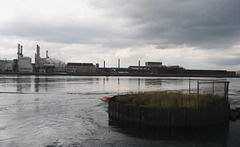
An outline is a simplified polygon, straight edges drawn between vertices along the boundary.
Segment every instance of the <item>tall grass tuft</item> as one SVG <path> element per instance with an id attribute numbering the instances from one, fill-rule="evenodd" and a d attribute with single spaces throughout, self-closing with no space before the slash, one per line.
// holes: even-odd
<path id="1" fill-rule="evenodd" d="M 175 92 L 157 92 L 155 93 L 147 93 L 129 94 L 116 96 L 116 101 L 123 104 L 129 105 L 146 107 L 157 108 L 189 108 L 193 109 L 211 107 L 218 107 L 222 106 L 227 105 L 229 104 L 228 100 L 225 97 L 211 94 L 201 95 L 199 96 L 199 102 L 198 98 L 197 94 L 186 94 Z M 199 103 L 199 105 L 198 106 L 198 101 Z"/>

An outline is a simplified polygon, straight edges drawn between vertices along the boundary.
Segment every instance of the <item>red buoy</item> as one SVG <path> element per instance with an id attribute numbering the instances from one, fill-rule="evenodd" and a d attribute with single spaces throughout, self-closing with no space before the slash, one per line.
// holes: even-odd
<path id="1" fill-rule="evenodd" d="M 101 99 L 104 101 L 109 101 L 110 99 L 110 97 L 106 97 L 106 96 Z"/>

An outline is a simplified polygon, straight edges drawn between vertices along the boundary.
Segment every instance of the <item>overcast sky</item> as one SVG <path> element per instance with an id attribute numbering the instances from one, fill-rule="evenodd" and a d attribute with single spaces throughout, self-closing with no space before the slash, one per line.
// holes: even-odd
<path id="1" fill-rule="evenodd" d="M 189 69 L 213 69 L 240 70 L 240 0 L 0 0 L 0 59 L 15 59 L 17 56 L 17 44 L 23 45 L 23 54 L 32 58 L 33 63 L 37 44 L 41 46 L 41 57 L 45 57 L 45 51 L 48 50 L 51 58 L 59 59 L 66 62 L 75 62 L 98 63 L 102 66 L 105 59 L 107 67 L 117 67 L 118 59 L 121 59 L 121 67 L 127 67 L 131 65 L 138 65 L 138 61 L 141 60 L 141 65 L 148 61 L 163 62 L 164 65 L 179 65 Z"/>

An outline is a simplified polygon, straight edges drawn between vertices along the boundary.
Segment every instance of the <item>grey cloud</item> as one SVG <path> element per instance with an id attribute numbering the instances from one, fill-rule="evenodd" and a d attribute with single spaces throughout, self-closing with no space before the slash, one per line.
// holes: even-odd
<path id="1" fill-rule="evenodd" d="M 171 0 L 133 0 L 129 1 L 125 0 L 116 0 L 118 1 L 106 0 L 101 1 L 95 0 L 91 0 L 89 4 L 97 10 L 104 10 L 103 20 L 109 20 L 101 27 L 97 22 L 93 22 L 88 26 L 82 26 L 81 23 L 73 24 L 75 20 L 66 23 L 66 25 L 59 27 L 54 27 L 54 22 L 41 26 L 41 22 L 39 25 L 32 25 L 31 20 L 25 20 L 21 22 L 17 20 L 4 28 L 0 29 L 1 34 L 27 37 L 33 39 L 52 42 L 90 44 L 101 44 L 105 46 L 114 48 L 125 47 L 140 45 L 145 43 L 155 45 L 159 48 L 166 48 L 182 45 L 195 46 L 199 48 L 211 48 L 225 49 L 230 47 L 238 42 L 240 38 L 240 10 L 239 8 L 240 4 L 239 0 Z M 121 24 L 116 23 L 117 20 L 121 20 Z M 70 19 L 62 18 L 63 22 Z"/>
<path id="2" fill-rule="evenodd" d="M 240 16 L 239 18 L 240 11 L 239 7 L 240 5 L 240 1 L 236 0 L 225 1 L 223 0 L 200 0 L 202 1 L 194 0 L 189 0 L 181 1 L 177 0 L 161 1 L 145 1 L 132 1 L 126 5 L 124 15 L 128 15 L 132 19 L 131 25 L 138 26 L 142 26 L 139 31 L 134 37 L 140 39 L 150 40 L 154 40 L 158 38 L 167 40 L 166 44 L 177 44 L 175 45 L 187 44 L 193 46 L 197 46 L 201 48 L 223 48 L 228 47 L 235 43 L 240 37 Z"/>
<path id="3" fill-rule="evenodd" d="M 5 35 L 16 36 L 21 36 L 37 40 L 41 40 L 49 42 L 68 43 L 78 43 L 85 44 L 92 43 L 92 39 L 96 38 L 94 37 L 99 37 L 103 34 L 106 34 L 103 32 L 105 31 L 98 28 L 90 27 L 79 27 L 68 25 L 70 26 L 55 27 L 57 28 L 50 26 L 29 26 L 25 24 L 25 25 L 15 27 L 11 27 L 11 26 L 2 30 L 1 29 L 1 34 Z"/>
<path id="4" fill-rule="evenodd" d="M 231 59 L 222 58 L 220 59 L 215 59 L 212 61 L 209 62 L 215 64 L 222 66 L 233 66 L 240 65 L 240 59 L 239 58 L 235 58 Z"/>

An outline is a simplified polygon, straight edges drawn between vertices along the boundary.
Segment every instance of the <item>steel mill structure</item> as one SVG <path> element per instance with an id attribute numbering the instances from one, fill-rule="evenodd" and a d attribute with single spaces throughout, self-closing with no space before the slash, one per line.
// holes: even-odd
<path id="1" fill-rule="evenodd" d="M 126 68 L 120 67 L 120 59 L 117 59 L 117 63 L 116 67 L 106 67 L 106 61 L 103 61 L 103 67 L 100 67 L 98 62 L 95 66 L 93 63 L 78 63 L 74 62 L 68 63 L 63 62 L 63 61 L 52 58 L 50 58 L 48 54 L 48 50 L 46 50 L 46 55 L 44 59 L 40 55 L 40 46 L 36 44 L 35 63 L 32 63 L 32 59 L 29 57 L 23 56 L 23 46 L 18 43 L 17 50 L 17 59 L 11 60 L 0 60 L 0 72 L 3 73 L 8 72 L 33 73 L 31 72 L 38 73 L 59 73 L 57 72 L 66 73 L 88 74 L 105 75 L 114 75 L 121 74 L 132 75 L 130 74 L 137 75 L 141 74 L 148 75 L 175 75 L 186 76 L 195 75 L 199 76 L 204 75 L 208 76 L 209 75 L 232 76 L 239 75 L 240 72 L 231 71 L 223 70 L 204 70 L 186 69 L 178 65 L 170 66 L 166 66 L 161 63 L 163 62 L 145 62 L 145 66 L 140 66 L 140 60 L 138 61 L 138 65 L 132 65 Z"/>

